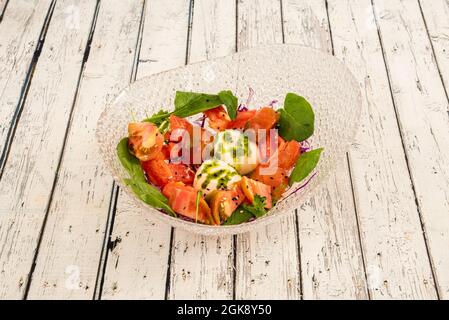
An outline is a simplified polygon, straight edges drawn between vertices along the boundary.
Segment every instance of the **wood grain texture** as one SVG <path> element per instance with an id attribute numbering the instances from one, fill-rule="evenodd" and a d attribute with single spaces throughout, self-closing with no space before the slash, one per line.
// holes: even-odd
<path id="1" fill-rule="evenodd" d="M 26 82 L 26 76 L 31 65 L 33 56 L 38 44 L 41 30 L 43 26 L 49 8 L 52 0 L 42 0 L 24 1 L 11 1 L 8 6 L 8 14 L 4 16 L 0 26 L 0 111 L 0 153 L 4 149 L 9 129 L 12 124 L 15 112 L 22 94 L 23 87 Z"/>
<path id="2" fill-rule="evenodd" d="M 373 299 L 419 299 L 436 297 L 431 271 L 410 179 L 395 112 L 388 84 L 388 77 L 383 58 L 372 7 L 370 0 L 360 1 L 329 1 L 329 12 L 334 40 L 335 54 L 343 60 L 354 73 L 362 88 L 363 96 L 362 115 L 358 134 L 349 156 L 354 186 L 357 211 L 359 219 L 370 293 Z"/>
<path id="3" fill-rule="evenodd" d="M 173 299 L 231 299 L 233 295 L 233 267 L 234 257 L 232 236 L 210 237 L 195 235 L 186 231 L 175 229 L 171 258 L 171 271 L 168 298 Z M 234 1 L 224 0 L 198 0 L 194 2 L 190 48 L 188 62 L 192 63 L 233 53 L 235 49 L 236 6 Z"/>
<path id="4" fill-rule="evenodd" d="M 164 299 L 166 292 L 166 283 L 170 249 L 171 227 L 163 223 L 152 221 L 147 212 L 135 206 L 130 198 L 121 191 L 117 202 L 116 213 L 111 240 L 120 240 L 118 245 L 110 249 L 104 276 L 102 299 L 131 299 Z M 137 79 L 146 76 L 185 64 L 186 56 L 187 34 L 189 11 L 189 1 L 179 0 L 169 2 L 162 0 L 153 0 L 146 3 L 141 49 L 137 71 Z"/>
<path id="5" fill-rule="evenodd" d="M 3 13 L 6 8 L 6 7 L 8 0 L 0 0 L 0 17 L 1 17 Z"/>
<path id="6" fill-rule="evenodd" d="M 89 57 L 84 65 L 83 58 L 95 7 L 95 0 L 58 1 L 38 60 L 40 35 L 52 0 L 10 0 L 0 25 L 0 149 L 9 153 L 0 182 L 0 298 L 22 298 L 27 291 L 31 299 L 62 298 L 91 299 L 103 283 L 100 298 L 173 299 L 271 299 L 367 299 L 449 299 L 449 117 L 448 89 L 449 85 L 449 0 L 114 0 L 102 1 Z M 117 198 L 110 175 L 95 152 L 94 132 L 97 119 L 105 104 L 134 79 L 200 60 L 212 58 L 259 45 L 284 42 L 297 43 L 335 53 L 353 72 L 362 89 L 363 101 L 360 130 L 348 156 L 328 182 L 314 197 L 276 223 L 236 237 L 202 237 L 176 229 L 171 240 L 171 227 L 154 221 L 127 196 L 119 192 Z M 11 148 L 4 149 L 14 115 L 22 109 Z M 110 204 L 115 212 L 113 226 L 109 227 Z M 0 0 L 0 14 L 6 1 Z"/>
<path id="7" fill-rule="evenodd" d="M 166 281 L 170 243 L 171 227 L 152 220 L 144 210 L 137 208 L 133 199 L 120 191 L 117 201 L 116 213 L 106 264 L 101 299 L 165 299 Z"/>
<path id="8" fill-rule="evenodd" d="M 16 130 L 16 137 L 8 159 L 0 185 L 1 237 L 2 249 L 0 257 L 1 273 L 1 296 L 5 298 L 19 298 L 24 292 L 40 233 L 45 217 L 53 185 L 73 100 L 76 91 L 84 52 L 96 4 L 89 1 L 67 1 L 57 5 L 49 29 L 49 34 L 37 65 L 24 107 L 22 116 Z M 66 24 L 65 9 L 76 3 L 80 21 L 79 29 Z"/>
<path id="9" fill-rule="evenodd" d="M 449 2 L 446 0 L 419 0 L 426 24 L 429 35 L 432 43 L 437 64 L 446 88 L 446 95 L 449 87 Z"/>
<path id="10" fill-rule="evenodd" d="M 300 277 L 295 213 L 292 212 L 274 223 L 266 227 L 256 229 L 249 233 L 238 235 L 236 249 L 236 277 L 235 298 L 240 299 L 300 299 Z M 280 1 L 264 0 L 251 1 L 245 0 L 238 0 L 238 35 L 237 48 L 241 50 L 262 44 L 282 43 L 283 39 L 282 30 L 281 7 Z"/>
<path id="11" fill-rule="evenodd" d="M 378 21 L 395 104 L 410 171 L 416 194 L 429 251 L 438 290 L 441 298 L 449 298 L 449 233 L 449 147 L 448 99 L 445 93 L 419 6 L 417 1 L 408 0 L 374 1 L 376 17 Z"/>
<path id="12" fill-rule="evenodd" d="M 108 213 L 112 184 L 112 180 L 94 147 L 96 143 L 94 135 L 97 119 L 106 103 L 116 94 L 129 83 L 134 61 L 143 1 L 127 0 L 116 0 L 100 6 L 89 58 L 82 76 L 77 98 L 74 108 L 74 115 L 68 135 L 52 202 L 49 209 L 48 217 L 29 293 L 31 299 L 60 298 L 92 299 L 95 285 Z"/>
<path id="13" fill-rule="evenodd" d="M 345 160 L 329 180 L 327 184 L 321 188 L 313 198 L 302 205 L 298 210 L 298 224 L 303 294 L 303 299 L 368 299 L 365 273 L 360 245 L 356 214 L 354 204 L 350 174 L 347 162 Z M 284 35 L 286 43 L 295 43 L 316 48 L 331 53 L 332 47 L 325 1 L 307 0 L 283 0 Z"/>

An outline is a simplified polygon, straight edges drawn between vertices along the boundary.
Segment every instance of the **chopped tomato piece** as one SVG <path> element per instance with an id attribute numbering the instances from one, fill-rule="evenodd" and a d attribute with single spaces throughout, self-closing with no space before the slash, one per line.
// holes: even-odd
<path id="1" fill-rule="evenodd" d="M 272 132 L 268 129 L 266 132 L 266 138 L 265 142 L 261 139 L 260 143 L 258 145 L 260 160 L 261 165 L 269 165 L 270 161 L 270 159 L 277 155 L 277 151 L 284 142 L 284 140 L 277 134 L 274 136 L 277 137 L 276 145 L 273 145 L 274 149 L 272 150 L 271 140 L 271 136 Z"/>
<path id="2" fill-rule="evenodd" d="M 170 125 L 170 131 L 169 140 L 173 142 L 180 142 L 182 139 L 184 133 L 184 129 L 189 135 L 190 139 L 193 139 L 193 125 L 185 119 L 183 118 L 178 117 L 174 115 L 170 115 L 169 119 Z"/>
<path id="3" fill-rule="evenodd" d="M 210 143 L 213 141 L 214 137 L 209 131 L 203 128 L 196 126 L 194 129 L 194 139 L 191 145 L 190 156 L 190 164 L 201 164 L 206 158 L 210 157 L 210 153 L 213 149 L 213 145 Z M 209 155 L 205 154 L 205 150 L 207 147 L 209 150 Z M 199 132 L 198 129 L 202 129 Z"/>
<path id="4" fill-rule="evenodd" d="M 170 167 L 170 168 L 173 175 L 173 180 L 175 181 L 179 181 L 189 185 L 193 184 L 195 173 L 189 166 L 181 163 L 177 164 L 171 163 L 167 165 Z"/>
<path id="5" fill-rule="evenodd" d="M 198 192 L 194 188 L 189 186 L 185 186 L 178 182 L 179 183 L 170 183 L 166 185 L 163 190 L 164 195 L 168 196 L 169 202 L 170 207 L 177 213 L 193 220 L 201 222 L 207 224 L 216 224 L 212 218 L 209 206 L 203 198 L 199 198 L 198 207 L 198 211 L 196 206 Z"/>
<path id="6" fill-rule="evenodd" d="M 162 150 L 162 151 L 166 160 L 171 159 L 171 160 L 180 158 L 181 153 L 181 149 L 177 146 L 178 144 L 174 142 L 170 142 L 164 146 Z M 176 148 L 177 148 L 175 151 L 173 150 Z"/>
<path id="7" fill-rule="evenodd" d="M 198 126 L 193 125 L 183 118 L 171 115 L 170 118 L 170 131 L 167 132 L 165 138 L 169 141 L 167 149 L 169 149 L 164 151 L 168 154 L 167 160 L 170 156 L 172 160 L 181 158 L 183 163 L 194 164 L 200 164 L 202 161 L 202 152 L 213 139 L 213 135 L 205 129 Z M 189 134 L 190 138 L 190 141 L 183 141 L 182 139 L 185 132 Z M 178 152 L 173 153 L 171 152 L 175 147 Z"/>
<path id="8" fill-rule="evenodd" d="M 218 224 L 222 221 L 226 221 L 243 201 L 246 198 L 240 186 L 237 183 L 232 190 L 226 191 L 225 190 L 215 191 L 210 196 L 210 204 L 212 212 L 212 216 L 216 224 Z"/>
<path id="9" fill-rule="evenodd" d="M 142 167 L 145 172 L 147 176 L 149 181 L 154 185 L 162 187 L 166 185 L 166 184 L 174 179 L 172 171 L 167 163 L 163 160 L 152 160 L 148 161 L 142 162 Z"/>
<path id="10" fill-rule="evenodd" d="M 162 192 L 165 197 L 170 198 L 170 196 L 174 193 L 177 188 L 180 188 L 185 187 L 185 184 L 181 182 L 175 182 L 173 181 L 168 183 L 163 187 Z"/>
<path id="11" fill-rule="evenodd" d="M 161 152 L 159 152 L 155 155 L 153 160 L 167 160 L 167 158 L 165 156 L 164 148 L 162 148 Z"/>
<path id="12" fill-rule="evenodd" d="M 244 175 L 240 182 L 243 192 L 250 202 L 253 203 L 255 195 L 258 195 L 266 198 L 266 208 L 271 208 L 272 206 L 271 187 L 261 182 L 256 181 L 246 177 Z"/>
<path id="13" fill-rule="evenodd" d="M 166 160 L 170 159 L 170 153 L 169 144 L 164 144 L 161 151 L 162 156 L 164 160 Z"/>
<path id="14" fill-rule="evenodd" d="M 251 119 L 250 118 L 246 125 L 247 128 L 258 129 L 270 129 L 274 127 L 278 121 L 280 116 L 278 112 L 277 112 L 273 109 L 269 107 L 264 107 L 260 109 L 259 109 Z"/>
<path id="15" fill-rule="evenodd" d="M 269 159 L 262 162 L 261 165 L 265 167 L 271 165 L 275 165 L 286 170 L 291 169 L 295 164 L 299 157 L 300 153 L 300 144 L 296 141 L 290 141 L 286 142 L 280 137 L 278 137 L 278 143 L 277 150 L 272 152 L 271 149 L 270 138 L 268 134 L 266 144 L 262 144 L 258 145 L 260 154 L 262 159 Z M 272 163 L 277 160 L 277 162 Z"/>
<path id="16" fill-rule="evenodd" d="M 292 168 L 294 166 L 300 155 L 300 144 L 296 141 L 292 140 L 284 143 L 279 146 L 279 150 L 278 165 L 282 168 L 288 170 Z"/>
<path id="17" fill-rule="evenodd" d="M 179 129 L 184 129 L 186 130 L 191 134 L 193 130 L 193 124 L 192 124 L 188 121 L 185 119 L 174 115 L 170 115 L 169 119 L 170 125 L 170 130 Z"/>
<path id="18" fill-rule="evenodd" d="M 147 161 L 156 158 L 161 151 L 164 142 L 164 138 L 156 126 L 151 123 L 147 122 L 139 122 L 137 123 L 129 123 L 128 128 L 129 139 L 128 140 L 128 144 L 132 152 L 139 160 L 143 161 Z"/>
<path id="19" fill-rule="evenodd" d="M 220 106 L 206 111 L 204 113 L 209 120 L 209 126 L 214 129 L 218 131 L 222 131 L 226 129 L 231 120 L 229 116 L 223 107 L 224 106 Z"/>
<path id="20" fill-rule="evenodd" d="M 270 168 L 260 165 L 251 173 L 250 178 L 265 184 L 273 188 L 277 187 L 282 184 L 288 185 L 287 173 L 285 169 L 278 167 L 274 168 L 274 172 L 270 172 Z"/>
<path id="21" fill-rule="evenodd" d="M 229 122 L 227 128 L 230 129 L 243 129 L 250 118 L 251 119 L 256 114 L 256 110 L 250 110 L 248 111 L 241 111 L 237 112 L 237 115 L 235 119 Z"/>
<path id="22" fill-rule="evenodd" d="M 169 129 L 168 131 L 164 133 L 164 140 L 166 141 L 170 141 L 171 136 L 171 132 Z"/>
<path id="23" fill-rule="evenodd" d="M 165 160 L 161 159 L 149 160 L 151 161 L 142 162 L 142 166 L 150 182 L 155 185 L 161 187 L 165 186 L 168 183 L 173 181 L 176 182 L 178 181 L 187 184 L 192 184 L 194 179 L 195 173 L 190 167 L 186 165 L 181 163 L 177 164 L 172 163 L 168 164 Z"/>

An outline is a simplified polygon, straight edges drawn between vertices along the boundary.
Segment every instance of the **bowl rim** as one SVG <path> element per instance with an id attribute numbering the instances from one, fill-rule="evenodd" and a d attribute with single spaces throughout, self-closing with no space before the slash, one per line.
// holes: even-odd
<path id="1" fill-rule="evenodd" d="M 297 44 L 272 44 L 268 45 L 260 45 L 238 51 L 231 54 L 218 57 L 211 59 L 207 59 L 155 73 L 141 78 L 129 84 L 121 90 L 106 103 L 97 121 L 97 126 L 95 132 L 96 143 L 101 155 L 102 162 L 106 165 L 107 169 L 121 189 L 131 197 L 136 205 L 157 213 L 150 216 L 144 216 L 145 220 L 155 218 L 168 224 L 173 227 L 179 227 L 192 233 L 215 236 L 220 235 L 241 234 L 257 227 L 265 226 L 270 223 L 290 212 L 286 210 L 275 214 L 269 214 L 275 206 L 266 212 L 268 213 L 262 217 L 243 223 L 235 225 L 220 225 L 216 226 L 202 224 L 189 221 L 178 217 L 174 217 L 159 210 L 144 202 L 136 197 L 123 182 L 123 178 L 115 175 L 110 168 L 103 155 L 100 135 L 99 124 L 103 118 L 107 116 L 109 109 L 138 82 L 142 82 L 149 78 L 162 74 L 173 72 L 175 70 L 191 66 L 215 62 L 234 55 L 238 55 L 248 51 L 272 48 L 294 48 L 298 50 L 310 51 L 331 60 L 342 68 L 346 73 L 353 88 L 357 88 L 357 105 L 356 118 L 357 122 L 352 129 L 347 143 L 343 144 L 341 149 L 343 150 L 340 155 L 336 157 L 330 170 L 321 177 L 322 182 L 314 188 L 314 193 L 322 187 L 335 169 L 335 164 L 342 160 L 349 150 L 349 147 L 354 139 L 359 128 L 362 106 L 362 97 L 361 86 L 354 75 L 344 62 L 328 52 L 311 47 Z M 302 203 L 306 202 L 312 195 L 308 194 L 302 198 Z M 286 201 L 287 197 L 282 200 Z"/>

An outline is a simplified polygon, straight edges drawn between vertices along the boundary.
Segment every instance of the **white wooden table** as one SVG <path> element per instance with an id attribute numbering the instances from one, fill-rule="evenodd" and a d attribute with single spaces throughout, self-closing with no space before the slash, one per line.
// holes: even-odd
<path id="1" fill-rule="evenodd" d="M 155 299 L 302 299 L 449 299 L 449 0 L 102 0 L 98 3 L 94 0 L 0 0 L 0 298 L 21 299 L 71 298 L 86 299 L 142 298 Z M 96 152 L 94 133 L 97 119 L 106 102 L 135 79 L 189 63 L 224 55 L 256 45 L 283 42 L 307 45 L 332 53 L 347 64 L 360 83 L 363 94 L 363 112 L 360 131 L 347 157 L 323 189 L 311 200 L 275 224 L 234 237 L 206 238 L 147 221 L 146 213 L 134 208 L 129 198 L 118 190 Z"/>

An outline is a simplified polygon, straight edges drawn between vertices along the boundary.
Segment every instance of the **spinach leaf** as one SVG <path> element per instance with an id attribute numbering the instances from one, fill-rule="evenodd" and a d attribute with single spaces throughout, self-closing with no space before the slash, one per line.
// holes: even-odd
<path id="1" fill-rule="evenodd" d="M 132 179 L 125 179 L 124 182 L 129 186 L 130 186 L 133 191 L 139 199 L 152 206 L 159 209 L 162 209 L 171 215 L 175 217 L 177 216 L 173 209 L 168 205 L 168 201 L 166 197 L 155 187 L 151 185 L 146 182 L 137 181 Z"/>
<path id="2" fill-rule="evenodd" d="M 314 113 L 312 108 L 306 99 L 293 93 L 287 93 L 284 103 L 284 107 L 280 109 L 279 132 L 281 137 L 289 141 L 293 140 L 300 141 L 304 141 L 312 135 L 314 131 Z"/>
<path id="3" fill-rule="evenodd" d="M 242 207 L 249 212 L 254 216 L 258 218 L 266 214 L 266 210 L 265 208 L 266 202 L 266 198 L 259 195 L 255 195 L 253 203 L 251 205 L 243 204 Z"/>
<path id="4" fill-rule="evenodd" d="M 130 152 L 128 146 L 128 138 L 123 138 L 119 143 L 116 148 L 118 157 L 122 165 L 129 173 L 132 180 L 143 182 L 146 182 L 145 176 L 142 169 L 140 165 L 140 161 L 134 156 Z"/>
<path id="5" fill-rule="evenodd" d="M 234 212 L 223 224 L 224 225 L 235 225 L 243 223 L 248 221 L 249 220 L 253 217 L 252 213 L 248 211 L 241 206 L 239 206 Z"/>
<path id="6" fill-rule="evenodd" d="M 190 92 L 180 91 L 176 91 L 174 103 L 175 107 L 175 109 L 178 109 L 186 105 L 188 102 L 201 96 L 201 93 Z"/>
<path id="7" fill-rule="evenodd" d="M 259 218 L 266 214 L 265 203 L 266 205 L 266 198 L 258 195 L 255 195 L 253 203 L 252 205 L 243 204 L 237 208 L 231 216 L 224 223 L 224 225 L 233 225 L 240 224 L 249 220 L 253 217 Z"/>
<path id="8" fill-rule="evenodd" d="M 289 184 L 292 185 L 296 182 L 299 182 L 306 178 L 314 169 L 318 163 L 322 152 L 324 148 L 319 148 L 321 149 L 316 149 L 302 154 L 297 161 L 295 167 L 290 176 L 289 180 Z"/>
<path id="9" fill-rule="evenodd" d="M 187 92 L 177 91 L 175 99 L 175 109 L 173 112 L 174 115 L 181 117 L 187 117 L 213 108 L 223 104 L 218 95 L 207 94 L 201 93 Z"/>
<path id="10" fill-rule="evenodd" d="M 183 118 L 191 116 L 214 108 L 220 105 L 224 104 L 226 107 L 231 119 L 235 119 L 237 110 L 238 102 L 237 98 L 233 95 L 231 91 L 227 90 L 228 91 L 222 91 L 216 95 L 212 94 L 178 91 L 177 90 L 174 103 L 175 105 L 175 111 L 169 112 L 162 110 L 143 121 L 155 123 L 161 130 L 168 130 L 168 118 L 171 114 Z"/>
<path id="11" fill-rule="evenodd" d="M 155 187 L 147 183 L 145 176 L 140 164 L 140 161 L 129 152 L 128 145 L 128 138 L 123 138 L 117 146 L 117 155 L 121 163 L 130 175 L 130 179 L 124 179 L 125 184 L 131 187 L 131 188 L 138 198 L 150 205 L 156 208 L 165 210 L 165 211 L 173 216 L 177 215 L 168 204 L 167 198 Z"/>
<path id="12" fill-rule="evenodd" d="M 224 105 L 226 106 L 229 117 L 233 120 L 236 118 L 238 105 L 238 100 L 229 89 L 225 91 L 219 91 L 218 96 Z"/>
<path id="13" fill-rule="evenodd" d="M 162 110 L 160 110 L 160 111 L 152 115 L 150 118 L 144 119 L 144 122 L 150 122 L 158 126 L 158 127 L 165 123 L 170 115 L 170 112 Z"/>

